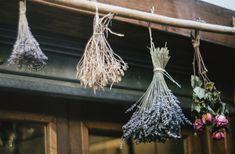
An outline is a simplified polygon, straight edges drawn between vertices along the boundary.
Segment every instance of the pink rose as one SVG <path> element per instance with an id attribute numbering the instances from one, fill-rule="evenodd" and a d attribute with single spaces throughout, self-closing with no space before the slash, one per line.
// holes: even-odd
<path id="1" fill-rule="evenodd" d="M 220 140 L 224 139 L 224 133 L 222 132 L 215 132 L 212 134 L 212 138 L 215 140 Z"/>
<path id="2" fill-rule="evenodd" d="M 204 124 L 208 124 L 212 123 L 213 119 L 213 115 L 211 113 L 207 113 L 202 115 L 202 120 Z"/>
<path id="3" fill-rule="evenodd" d="M 194 123 L 194 129 L 197 131 L 202 131 L 204 128 L 204 124 L 202 120 L 200 119 L 196 119 Z"/>
<path id="4" fill-rule="evenodd" d="M 228 119 L 223 115 L 217 115 L 215 118 L 215 122 L 217 127 L 225 127 L 228 123 Z"/>

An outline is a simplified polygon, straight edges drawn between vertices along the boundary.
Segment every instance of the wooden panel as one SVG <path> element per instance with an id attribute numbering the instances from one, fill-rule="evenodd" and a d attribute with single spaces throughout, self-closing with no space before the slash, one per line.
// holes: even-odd
<path id="1" fill-rule="evenodd" d="M 69 153 L 72 154 L 87 154 L 89 153 L 88 144 L 88 128 L 82 122 L 74 120 L 72 120 L 69 122 L 69 126 L 70 148 Z"/>
<path id="2" fill-rule="evenodd" d="M 46 142 L 47 144 L 47 151 L 48 153 L 46 154 L 57 154 L 57 137 L 56 128 L 56 124 L 52 122 L 50 122 L 47 126 L 46 133 L 47 131 L 47 138 L 46 136 L 47 142 Z"/>
<path id="3" fill-rule="evenodd" d="M 46 115 L 37 114 L 31 113 L 19 112 L 5 111 L 1 111 L 0 109 L 0 119 L 5 120 L 23 121 L 34 122 L 40 122 L 45 123 L 54 122 L 56 120 L 55 117 Z"/>
<path id="4" fill-rule="evenodd" d="M 67 113 L 67 107 L 65 104 L 62 109 L 59 110 L 61 114 L 57 115 L 57 138 L 58 140 L 57 144 L 58 150 L 58 154 L 68 154 L 69 150 L 69 125 Z M 58 107 L 56 109 L 58 110 Z"/>
<path id="5" fill-rule="evenodd" d="M 121 131 L 122 129 L 122 124 L 120 123 L 113 123 L 97 122 L 85 122 L 85 125 L 90 129 L 97 129 L 111 131 Z"/>
<path id="6" fill-rule="evenodd" d="M 184 140 L 184 154 L 210 154 L 208 149 L 209 149 L 207 141 L 207 136 L 206 136 L 207 134 L 206 133 L 195 135 L 191 129 L 189 130 L 184 130 L 183 133 L 185 137 L 186 135 L 186 138 Z"/>

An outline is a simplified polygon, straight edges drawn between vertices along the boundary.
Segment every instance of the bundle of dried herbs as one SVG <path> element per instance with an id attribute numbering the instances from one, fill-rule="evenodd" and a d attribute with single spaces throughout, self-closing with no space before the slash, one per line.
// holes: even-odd
<path id="1" fill-rule="evenodd" d="M 161 48 L 155 48 L 152 38 L 151 32 L 151 28 L 149 28 L 151 48 L 150 46 L 150 52 L 154 69 L 153 68 L 154 74 L 152 81 L 147 90 L 144 94 L 128 111 L 135 109 L 135 111 L 130 119 L 123 127 L 123 139 L 126 140 L 130 138 L 134 139 L 136 143 L 142 143 L 155 141 L 158 142 L 164 142 L 168 139 L 175 139 L 181 137 L 181 125 L 186 124 L 186 123 L 191 124 L 184 115 L 180 106 L 180 102 L 174 95 L 168 87 L 164 79 L 164 75 L 179 86 L 175 80 L 164 70 L 170 58 L 169 55 L 169 51 L 166 46 Z"/>
<path id="2" fill-rule="evenodd" d="M 195 119 L 194 124 L 194 128 L 197 134 L 203 131 L 206 126 L 210 128 L 211 137 L 216 140 L 220 140 L 224 138 L 224 132 L 227 128 L 226 127 L 228 123 L 228 121 L 227 117 L 229 113 L 225 103 L 222 102 L 220 97 L 220 93 L 216 88 L 213 82 L 211 82 L 207 76 L 207 72 L 208 72 L 206 68 L 200 52 L 199 45 L 200 47 L 200 38 L 199 33 L 197 30 L 194 37 L 193 35 L 193 38 L 194 56 L 193 63 L 193 67 L 194 75 L 191 76 L 191 83 L 193 90 L 193 101 L 191 109 L 193 115 Z"/>
<path id="3" fill-rule="evenodd" d="M 25 65 L 28 68 L 32 70 L 38 70 L 42 68 L 46 65 L 46 60 L 48 60 L 48 59 L 44 54 L 41 49 L 40 50 L 39 44 L 33 36 L 28 25 L 28 22 L 26 16 L 26 0 L 20 0 L 19 3 L 19 15 L 18 34 L 17 39 L 15 43 L 14 48 L 9 59 L 8 60 L 9 64 L 19 65 L 17 66 L 21 68 Z"/>
<path id="4" fill-rule="evenodd" d="M 85 48 L 85 52 L 77 65 L 77 77 L 80 81 L 82 86 L 86 87 L 90 87 L 94 89 L 94 91 L 97 89 L 102 89 L 109 84 L 112 86 L 113 84 L 121 81 L 122 76 L 124 76 L 124 71 L 126 71 L 128 67 L 121 57 L 114 53 L 106 38 L 109 33 L 119 36 L 123 36 L 123 35 L 112 32 L 108 27 L 114 15 L 110 13 L 99 19 L 98 9 L 96 6 L 96 14 L 94 19 L 94 23 L 93 34 L 89 40 Z"/>

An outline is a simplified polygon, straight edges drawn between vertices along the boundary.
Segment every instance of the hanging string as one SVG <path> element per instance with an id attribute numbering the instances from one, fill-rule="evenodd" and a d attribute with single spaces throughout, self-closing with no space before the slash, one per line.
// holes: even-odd
<path id="1" fill-rule="evenodd" d="M 192 38 L 192 43 L 194 50 L 194 56 L 192 64 L 193 64 L 193 74 L 191 78 L 191 83 L 193 90 L 193 102 L 191 108 L 191 112 L 194 117 L 194 124 L 195 134 L 199 133 L 197 132 L 202 132 L 208 125 L 210 128 L 211 137 L 215 140 L 220 140 L 224 138 L 224 131 L 228 122 L 228 121 L 227 117 L 229 113 L 227 109 L 226 104 L 222 102 L 220 97 L 221 93 L 217 90 L 214 83 L 210 81 L 208 77 L 207 78 L 207 73 L 208 71 L 203 60 L 202 56 L 200 52 L 200 40 L 199 31 L 195 29 L 195 33 L 194 36 L 191 32 Z M 223 119 L 223 124 L 221 127 L 220 123 L 220 120 L 217 119 Z"/>
<path id="2" fill-rule="evenodd" d="M 205 83 L 210 81 L 208 77 L 207 78 L 207 73 L 208 71 L 206 67 L 200 52 L 200 38 L 199 31 L 197 30 L 195 30 L 195 35 L 193 36 L 192 34 L 192 43 L 194 50 L 194 56 L 192 64 L 193 64 L 193 71 L 194 75 L 195 75 L 199 74 L 197 75 L 202 78 L 203 82 Z"/>
<path id="3" fill-rule="evenodd" d="M 19 16 L 18 33 L 16 41 L 14 45 L 14 47 L 9 59 L 8 58 L 8 63 L 11 65 L 17 65 L 21 69 L 24 65 L 25 66 L 29 69 L 34 70 L 38 70 L 42 68 L 46 65 L 46 60 L 48 60 L 48 59 L 41 50 L 39 46 L 39 44 L 33 36 L 28 25 L 28 22 L 26 16 L 26 0 L 20 0 L 19 3 Z"/>
<path id="4" fill-rule="evenodd" d="M 158 59 L 156 57 L 151 59 L 153 60 L 152 61 L 154 66 L 153 71 L 156 72 L 156 71 L 160 72 L 165 76 L 179 87 L 181 87 L 181 85 L 176 82 L 166 70 L 155 65 L 159 62 L 154 62 L 155 59 Z M 155 47 L 155 43 L 154 45 L 152 34 L 151 23 L 149 23 L 148 30 L 149 30 L 150 46 L 150 51 L 151 51 L 154 51 Z M 153 8 L 152 6 L 151 13 L 154 13 L 154 7 Z M 167 45 L 167 41 L 165 44 L 165 48 L 167 48 L 166 45 Z M 163 67 L 167 66 L 166 65 L 165 63 Z M 167 60 L 166 64 L 168 62 Z M 152 56 L 152 52 L 151 53 Z"/>

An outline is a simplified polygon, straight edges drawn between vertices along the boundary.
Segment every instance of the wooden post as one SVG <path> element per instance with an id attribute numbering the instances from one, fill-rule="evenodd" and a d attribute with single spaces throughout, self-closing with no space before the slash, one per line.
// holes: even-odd
<path id="1" fill-rule="evenodd" d="M 72 120 L 70 120 L 69 123 L 69 132 L 70 144 L 70 148 L 69 153 L 74 154 L 89 154 L 88 143 L 88 129 L 84 124 L 83 122 Z"/>

